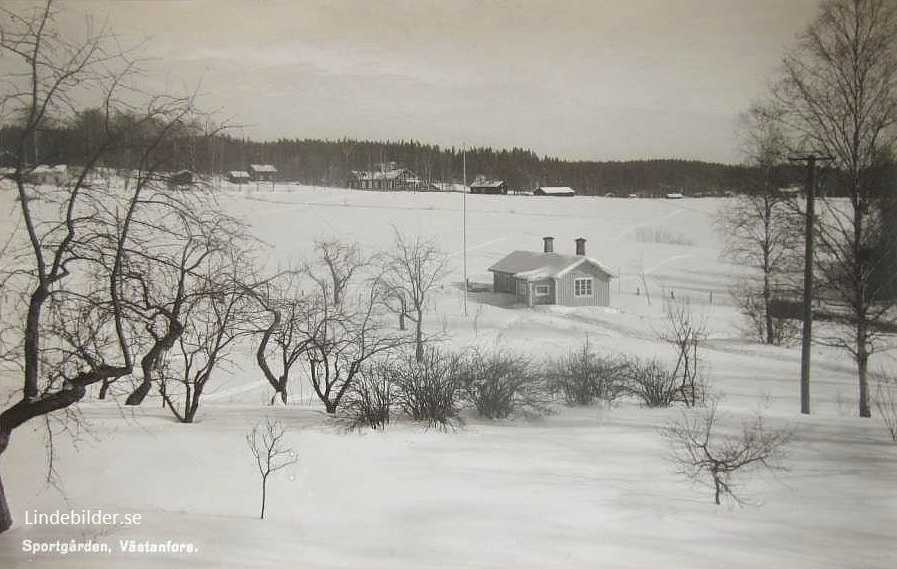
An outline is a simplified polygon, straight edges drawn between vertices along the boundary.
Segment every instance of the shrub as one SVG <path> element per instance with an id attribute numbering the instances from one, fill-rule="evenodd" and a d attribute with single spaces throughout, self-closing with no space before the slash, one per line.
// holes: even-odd
<path id="1" fill-rule="evenodd" d="M 389 424 L 393 402 L 394 388 L 390 382 L 390 370 L 386 364 L 380 363 L 363 371 L 358 381 L 356 381 L 348 394 L 340 414 L 347 419 L 350 429 L 354 429 L 364 426 L 374 429 L 383 428 Z"/>
<path id="2" fill-rule="evenodd" d="M 482 416 L 491 419 L 503 419 L 515 414 L 531 417 L 543 415 L 549 411 L 546 383 L 534 372 L 532 360 L 510 353 L 503 352 L 485 353 L 475 351 L 464 359 L 459 371 L 460 382 L 468 399 Z"/>
<path id="3" fill-rule="evenodd" d="M 620 395 L 625 384 L 625 363 L 610 357 L 600 357 L 591 350 L 588 340 L 585 340 L 578 349 L 573 349 L 561 357 L 549 362 L 546 373 L 553 392 L 561 395 L 567 405 L 590 405 L 596 401 L 612 401 Z"/>
<path id="4" fill-rule="evenodd" d="M 388 367 L 389 382 L 395 387 L 395 398 L 402 411 L 414 421 L 427 421 L 431 427 L 444 428 L 461 424 L 459 407 L 461 392 L 461 387 L 458 374 L 461 363 L 460 356 L 429 347 L 424 349 L 422 361 L 416 361 L 414 354 L 409 354 L 402 358 L 394 361 Z"/>
<path id="5" fill-rule="evenodd" d="M 648 407 L 667 407 L 678 397 L 680 386 L 676 376 L 657 361 L 653 359 L 648 361 L 636 360 L 630 361 L 627 366 L 627 372 L 626 392 L 638 398 Z"/>

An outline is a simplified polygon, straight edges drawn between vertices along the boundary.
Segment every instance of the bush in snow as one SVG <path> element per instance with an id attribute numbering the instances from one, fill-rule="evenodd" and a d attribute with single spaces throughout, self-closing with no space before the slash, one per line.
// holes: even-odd
<path id="1" fill-rule="evenodd" d="M 714 503 L 720 505 L 722 497 L 727 497 L 739 504 L 745 503 L 738 493 L 732 478 L 737 474 L 744 475 L 759 469 L 774 470 L 787 470 L 781 463 L 786 456 L 786 446 L 796 437 L 793 429 L 768 429 L 762 414 L 758 413 L 751 422 L 743 423 L 740 435 L 720 435 L 718 429 L 717 401 L 712 401 L 706 408 L 683 415 L 664 429 L 663 434 L 672 451 L 671 458 L 679 473 L 697 482 L 708 484 L 713 490 Z"/>
<path id="2" fill-rule="evenodd" d="M 600 357 L 591 350 L 587 339 L 577 349 L 572 349 L 562 356 L 549 362 L 545 371 L 553 392 L 561 395 L 568 405 L 591 405 L 595 400 L 612 401 L 623 392 L 626 363 L 611 357 Z"/>
<path id="3" fill-rule="evenodd" d="M 367 368 L 360 374 L 360 378 L 351 388 L 340 413 L 342 417 L 348 421 L 350 430 L 362 427 L 369 427 L 373 429 L 384 428 L 390 421 L 395 389 L 390 382 L 391 373 L 388 365 L 384 363 L 378 363 Z"/>
<path id="4" fill-rule="evenodd" d="M 430 426 L 444 428 L 459 425 L 461 421 L 459 416 L 462 387 L 459 380 L 459 371 L 461 367 L 461 357 L 434 347 L 425 347 L 422 360 L 417 362 L 416 354 L 410 354 L 392 361 L 385 369 L 388 380 L 395 388 L 395 399 L 404 413 L 414 421 L 427 421 Z"/>
<path id="5" fill-rule="evenodd" d="M 673 373 L 654 359 L 648 360 L 633 359 L 627 362 L 626 369 L 627 374 L 626 392 L 636 397 L 645 405 L 649 407 L 666 407 L 672 404 L 679 394 L 680 386 L 678 379 Z"/>
<path id="6" fill-rule="evenodd" d="M 534 369 L 532 361 L 512 353 L 502 352 L 485 353 L 475 350 L 464 359 L 459 370 L 460 382 L 467 398 L 482 416 L 491 419 L 501 419 L 517 414 L 529 417 L 541 416 L 549 411 L 547 391 L 545 382 Z"/>

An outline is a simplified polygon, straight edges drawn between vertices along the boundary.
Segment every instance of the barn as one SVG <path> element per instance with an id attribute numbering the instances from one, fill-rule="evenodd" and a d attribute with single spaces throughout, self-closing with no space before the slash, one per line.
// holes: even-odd
<path id="1" fill-rule="evenodd" d="M 533 192 L 533 195 L 538 196 L 568 197 L 572 197 L 575 195 L 575 191 L 571 187 L 549 186 L 544 186 L 536 188 Z"/>
<path id="2" fill-rule="evenodd" d="M 195 181 L 195 176 L 193 172 L 189 170 L 180 170 L 180 171 L 170 174 L 167 181 L 170 188 L 180 188 L 193 185 Z"/>
<path id="3" fill-rule="evenodd" d="M 508 186 L 505 181 L 497 180 L 491 180 L 479 179 L 470 185 L 470 190 L 468 191 L 472 194 L 499 194 L 504 195 L 508 193 Z"/>
<path id="4" fill-rule="evenodd" d="M 37 166 L 32 170 L 24 175 L 27 182 L 40 185 L 48 185 L 63 186 L 68 182 L 69 176 L 68 167 L 63 164 L 52 166 L 42 164 Z"/>
<path id="5" fill-rule="evenodd" d="M 399 191 L 426 191 L 434 188 L 420 180 L 419 176 L 409 169 L 399 167 L 392 163 L 380 165 L 380 170 L 372 171 L 350 171 L 348 182 L 349 187 L 355 189 Z"/>
<path id="6" fill-rule="evenodd" d="M 274 181 L 277 173 L 278 172 L 275 166 L 270 164 L 250 164 L 249 169 L 249 173 L 253 181 Z"/>
<path id="7" fill-rule="evenodd" d="M 251 179 L 250 172 L 238 170 L 233 171 L 228 171 L 227 178 L 229 182 L 237 184 L 241 184 L 248 183 Z"/>
<path id="8" fill-rule="evenodd" d="M 585 255 L 585 238 L 575 239 L 575 255 L 556 254 L 553 249 L 554 237 L 544 237 L 542 252 L 514 251 L 490 267 L 489 271 L 493 273 L 493 292 L 514 294 L 518 302 L 531 306 L 545 304 L 554 304 L 568 306 L 610 306 L 610 280 L 614 275 L 598 261 Z"/>

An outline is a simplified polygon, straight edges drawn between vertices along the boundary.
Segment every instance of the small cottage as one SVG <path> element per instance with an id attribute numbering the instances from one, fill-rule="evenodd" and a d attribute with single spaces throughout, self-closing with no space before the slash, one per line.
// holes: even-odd
<path id="1" fill-rule="evenodd" d="M 469 190 L 470 194 L 487 194 L 504 195 L 508 193 L 508 187 L 507 183 L 501 180 L 494 180 L 478 179 L 470 185 Z"/>
<path id="2" fill-rule="evenodd" d="M 566 255 L 555 253 L 553 247 L 554 237 L 544 237 L 542 252 L 515 251 L 488 268 L 493 274 L 493 292 L 514 294 L 519 302 L 532 306 L 542 304 L 554 304 L 568 306 L 610 306 L 610 280 L 614 275 L 598 261 L 585 254 L 585 238 L 575 239 L 575 255 Z"/>
<path id="3" fill-rule="evenodd" d="M 274 182 L 277 172 L 278 172 L 275 166 L 270 164 L 250 164 L 249 169 L 249 173 L 253 181 L 262 182 Z"/>
<path id="4" fill-rule="evenodd" d="M 170 188 L 181 188 L 193 185 L 195 182 L 195 176 L 193 172 L 189 170 L 180 170 L 180 171 L 170 174 L 167 181 Z"/>
<path id="5" fill-rule="evenodd" d="M 251 179 L 249 172 L 245 171 L 230 171 L 227 175 L 228 181 L 235 184 L 241 184 L 248 183 Z"/>
<path id="6" fill-rule="evenodd" d="M 42 164 L 36 166 L 32 171 L 25 173 L 25 180 L 30 183 L 38 185 L 48 185 L 63 186 L 68 182 L 69 178 L 68 167 L 63 164 L 52 166 Z"/>
<path id="7" fill-rule="evenodd" d="M 538 196 L 568 197 L 572 197 L 575 196 L 575 191 L 569 187 L 545 186 L 536 188 L 533 192 L 533 195 Z"/>

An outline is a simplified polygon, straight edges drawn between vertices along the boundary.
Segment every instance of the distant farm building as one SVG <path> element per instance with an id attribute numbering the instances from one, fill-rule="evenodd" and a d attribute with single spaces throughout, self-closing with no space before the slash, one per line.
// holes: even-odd
<path id="1" fill-rule="evenodd" d="M 245 171 L 231 171 L 227 173 L 227 178 L 229 182 L 237 184 L 241 184 L 248 183 L 251 179 L 249 172 Z"/>
<path id="2" fill-rule="evenodd" d="M 400 191 L 424 191 L 434 188 L 424 182 L 411 170 L 390 164 L 381 165 L 380 169 L 375 171 L 351 171 L 348 178 L 349 187 L 354 189 Z"/>
<path id="3" fill-rule="evenodd" d="M 478 179 L 469 186 L 471 194 L 488 194 L 503 195 L 508 193 L 508 186 L 505 181 L 497 180 Z"/>
<path id="4" fill-rule="evenodd" d="M 37 166 L 25 175 L 25 180 L 30 183 L 40 185 L 55 185 L 59 186 L 64 185 L 68 182 L 69 176 L 67 165 L 61 165 L 51 166 L 43 164 Z"/>
<path id="5" fill-rule="evenodd" d="M 181 170 L 170 175 L 167 180 L 169 187 L 186 187 L 194 184 L 195 180 L 195 176 L 193 172 L 189 170 Z"/>
<path id="6" fill-rule="evenodd" d="M 249 169 L 249 173 L 252 180 L 257 182 L 268 181 L 273 182 L 278 172 L 275 166 L 270 164 L 250 164 Z"/>
<path id="7" fill-rule="evenodd" d="M 570 197 L 575 196 L 575 191 L 569 187 L 547 186 L 537 187 L 533 192 L 533 195 L 538 196 Z"/>
<path id="8" fill-rule="evenodd" d="M 544 237 L 542 252 L 515 251 L 488 268 L 493 274 L 493 291 L 515 295 L 518 302 L 531 306 L 545 304 L 555 304 L 569 306 L 610 306 L 610 280 L 614 275 L 599 262 L 585 255 L 585 238 L 575 239 L 575 255 L 564 255 L 555 253 L 553 247 L 554 237 Z"/>

